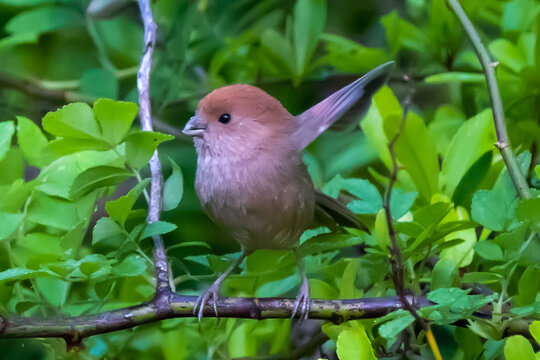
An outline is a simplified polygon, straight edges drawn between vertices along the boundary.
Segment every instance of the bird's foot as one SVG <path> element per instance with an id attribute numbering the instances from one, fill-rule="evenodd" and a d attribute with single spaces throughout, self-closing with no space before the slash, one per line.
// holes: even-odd
<path id="1" fill-rule="evenodd" d="M 304 277 L 300 291 L 295 301 L 293 310 L 291 318 L 294 318 L 298 313 L 299 321 L 302 322 L 308 319 L 311 306 L 311 301 L 309 291 L 309 285 L 306 279 Z"/>
<path id="2" fill-rule="evenodd" d="M 199 297 L 194 307 L 193 313 L 197 315 L 199 323 L 203 317 L 204 310 L 205 306 L 211 302 L 213 303 L 213 307 L 215 315 L 219 320 L 217 306 L 219 295 L 220 282 L 215 282 L 212 286 Z"/>

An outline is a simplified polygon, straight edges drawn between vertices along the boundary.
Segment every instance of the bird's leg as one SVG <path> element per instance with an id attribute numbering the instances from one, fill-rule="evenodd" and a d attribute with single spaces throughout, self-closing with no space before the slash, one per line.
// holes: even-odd
<path id="1" fill-rule="evenodd" d="M 307 278 L 305 274 L 304 269 L 303 259 L 300 255 L 298 248 L 295 248 L 294 250 L 299 270 L 302 280 L 302 284 L 298 295 L 295 302 L 292 314 L 293 319 L 298 312 L 300 321 L 308 319 L 311 302 L 309 291 L 309 286 Z"/>
<path id="2" fill-rule="evenodd" d="M 239 258 L 230 265 L 216 280 L 207 291 L 206 291 L 198 298 L 193 311 L 194 315 L 198 313 L 198 320 L 200 321 L 203 316 L 203 312 L 206 305 L 212 298 L 213 306 L 216 317 L 218 317 L 217 303 L 219 296 L 219 290 L 222 283 L 230 274 L 244 259 L 249 253 L 244 249 L 242 249 L 242 253 Z"/>

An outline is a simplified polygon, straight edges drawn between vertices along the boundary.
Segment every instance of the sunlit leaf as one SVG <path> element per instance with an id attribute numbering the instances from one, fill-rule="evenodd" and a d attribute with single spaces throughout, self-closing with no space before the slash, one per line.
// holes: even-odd
<path id="1" fill-rule="evenodd" d="M 183 189 L 184 185 L 182 172 L 179 166 L 171 159 L 169 159 L 172 167 L 172 173 L 167 179 L 164 184 L 163 197 L 163 211 L 166 211 L 174 209 L 177 207 L 181 200 L 183 195 Z"/>
<path id="2" fill-rule="evenodd" d="M 357 359 L 367 360 L 376 359 L 369 339 L 363 327 L 356 327 L 346 330 L 340 333 L 337 339 L 337 355 L 340 360 L 359 360 Z"/>

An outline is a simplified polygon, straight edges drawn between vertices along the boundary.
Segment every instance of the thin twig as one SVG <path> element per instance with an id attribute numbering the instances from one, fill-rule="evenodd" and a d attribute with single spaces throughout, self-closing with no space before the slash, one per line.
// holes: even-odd
<path id="1" fill-rule="evenodd" d="M 151 114 L 150 95 L 150 78 L 152 59 L 156 38 L 157 26 L 154 21 L 148 0 L 139 0 L 138 2 L 144 24 L 144 52 L 137 76 L 137 86 L 139 94 L 140 114 L 141 127 L 145 131 L 153 131 Z M 156 293 L 154 299 L 159 308 L 163 308 L 163 311 L 167 311 L 172 293 L 169 281 L 169 272 L 165 249 L 162 238 L 158 235 L 153 237 L 154 241 L 154 260 L 156 272 Z M 156 149 L 150 161 L 151 183 L 149 210 L 147 221 L 149 223 L 159 221 L 162 205 L 163 176 L 162 175 L 161 164 Z"/>
<path id="2" fill-rule="evenodd" d="M 171 318 L 194 318 L 193 309 L 196 303 L 197 297 L 171 294 L 168 311 L 163 311 L 153 300 L 139 305 L 98 314 L 73 317 L 48 317 L 44 318 L 26 317 L 0 318 L 0 338 L 38 338 L 49 337 L 66 339 L 68 345 L 75 346 L 83 339 L 94 335 L 132 328 L 136 326 Z M 312 300 L 312 305 L 310 309 L 310 319 L 330 320 L 336 323 L 354 319 L 378 318 L 398 309 L 404 309 L 402 301 L 398 296 L 388 298 L 372 298 L 337 300 Z M 295 299 L 273 298 L 220 298 L 218 302 L 219 316 L 223 318 L 267 319 L 274 318 L 290 318 L 293 310 Z M 414 300 L 408 295 L 407 299 L 421 307 L 434 305 L 423 296 Z M 208 304 L 204 310 L 204 318 L 216 317 L 213 308 Z"/>
<path id="3" fill-rule="evenodd" d="M 409 301 L 405 293 L 404 276 L 404 268 L 400 250 L 397 241 L 395 229 L 393 223 L 390 206 L 391 202 L 391 193 L 396 182 L 399 169 L 394 150 L 395 144 L 402 132 L 405 125 L 407 116 L 411 103 L 413 91 L 412 87 L 407 97 L 403 103 L 403 113 L 401 122 L 398 130 L 395 135 L 388 144 L 388 148 L 392 162 L 392 170 L 388 187 L 385 195 L 383 199 L 383 208 L 385 213 L 389 235 L 391 242 L 391 256 L 392 276 L 397 295 L 401 299 L 405 309 L 409 311 L 419 323 L 427 330 L 427 325 L 417 312 L 414 307 Z"/>
<path id="4" fill-rule="evenodd" d="M 489 92 L 491 105 L 493 113 L 494 123 L 498 141 L 495 145 L 499 150 L 502 156 L 512 181 L 520 198 L 527 199 L 531 197 L 528 185 L 520 170 L 517 160 L 513 152 L 507 131 L 505 117 L 500 94 L 494 69 L 495 65 L 492 61 L 490 56 L 486 48 L 483 44 L 478 33 L 464 11 L 459 0 L 446 0 L 460 22 L 466 33 L 482 66 L 486 80 Z"/>
<path id="5" fill-rule="evenodd" d="M 416 322 L 422 326 L 426 333 L 430 347 L 431 347 L 436 359 L 441 359 L 440 353 L 428 323 L 421 318 L 416 309 L 417 305 L 410 302 L 410 298 L 406 295 L 405 291 L 404 268 L 401 253 L 397 241 L 396 234 L 391 213 L 391 196 L 393 188 L 397 180 L 399 169 L 394 150 L 395 144 L 402 133 L 406 122 L 408 112 L 411 104 L 414 88 L 410 87 L 408 94 L 403 103 L 403 110 L 402 119 L 398 130 L 389 143 L 388 148 L 392 163 L 392 169 L 389 184 L 383 200 L 383 207 L 385 214 L 389 236 L 391 241 L 391 255 L 392 277 L 397 294 L 405 309 L 415 318 Z M 409 76 L 404 76 L 405 81 L 409 80 Z"/>

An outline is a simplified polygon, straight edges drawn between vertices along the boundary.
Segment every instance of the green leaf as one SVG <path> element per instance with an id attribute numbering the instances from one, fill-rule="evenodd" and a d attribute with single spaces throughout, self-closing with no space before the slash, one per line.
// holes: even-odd
<path id="1" fill-rule="evenodd" d="M 11 146 L 11 139 L 15 131 L 15 127 L 13 121 L 5 121 L 0 123 L 0 161 L 4 159 Z"/>
<path id="2" fill-rule="evenodd" d="M 113 186 L 118 184 L 132 177 L 134 175 L 124 168 L 109 166 L 100 166 L 87 169 L 75 178 L 70 189 L 70 197 L 74 199 L 81 197 L 94 190 L 102 187 Z"/>
<path id="3" fill-rule="evenodd" d="M 261 36 L 261 46 L 268 63 L 266 66 L 269 73 L 273 73 L 276 77 L 293 76 L 295 70 L 294 55 L 292 47 L 289 41 L 282 35 L 273 29 L 269 28 L 264 31 Z"/>
<path id="4" fill-rule="evenodd" d="M 459 128 L 463 125 L 465 118 L 460 109 L 449 105 L 441 105 L 436 112 L 433 121 L 429 123 L 428 128 L 431 134 L 436 140 L 436 144 L 437 152 L 442 156 L 446 153 L 452 139 Z"/>
<path id="5" fill-rule="evenodd" d="M 18 33 L 10 36 L 4 37 L 0 41 L 0 50 L 5 51 L 20 44 L 34 44 L 38 42 L 38 34 L 34 33 Z"/>
<path id="6" fill-rule="evenodd" d="M 34 278 L 40 276 L 47 275 L 47 272 L 42 270 L 35 270 L 20 268 L 11 268 L 0 273 L 0 284 L 10 281 L 17 281 Z"/>
<path id="7" fill-rule="evenodd" d="M 469 216 L 466 210 L 462 207 L 458 207 L 449 213 L 450 219 L 445 220 L 455 220 L 469 225 L 468 228 L 458 229 L 449 233 L 445 237 L 445 244 L 456 239 L 461 239 L 463 242 L 451 247 L 443 249 L 441 252 L 439 257 L 450 260 L 459 268 L 467 266 L 472 263 L 474 256 L 474 252 L 473 248 L 477 240 L 477 235 L 474 228 L 476 224 L 469 220 Z M 443 223 L 440 228 L 445 226 L 449 223 Z"/>
<path id="8" fill-rule="evenodd" d="M 92 245 L 95 245 L 103 241 L 109 240 L 109 242 L 121 244 L 121 243 L 126 237 L 125 233 L 123 232 L 121 227 L 114 221 L 108 217 L 101 217 L 97 222 L 93 229 L 92 236 Z"/>
<path id="9" fill-rule="evenodd" d="M 162 142 L 174 139 L 174 136 L 164 134 L 157 132 L 152 132 L 143 131 L 131 134 L 126 139 L 126 158 L 129 165 L 135 169 L 139 169 L 145 166 L 152 156 L 158 145 Z"/>
<path id="10" fill-rule="evenodd" d="M 337 341 L 337 355 L 340 360 L 356 360 L 360 359 L 365 360 L 376 360 L 370 341 L 363 327 L 358 326 L 341 332 L 338 336 Z"/>
<path id="11" fill-rule="evenodd" d="M 514 0 L 503 3 L 503 5 L 501 26 L 504 32 L 517 32 L 519 31 L 524 32 L 529 30 L 531 25 L 533 24 L 539 11 L 539 5 L 533 1 L 525 0 Z"/>
<path id="12" fill-rule="evenodd" d="M 480 241 L 476 243 L 474 247 L 477 254 L 483 258 L 487 260 L 503 260 L 503 254 L 501 248 L 494 242 L 490 240 L 483 240 L 485 241 Z"/>
<path id="13" fill-rule="evenodd" d="M 18 178 L 20 179 L 13 180 L 10 185 L 0 186 L 0 192 L 2 195 L 0 198 L 0 210 L 9 213 L 15 213 L 19 211 L 24 205 L 35 183 L 29 182 L 25 182 L 23 178 Z M 0 161 L 0 167 L 2 164 Z"/>
<path id="14" fill-rule="evenodd" d="M 94 98 L 105 98 L 116 99 L 118 96 L 118 81 L 116 75 L 112 72 L 108 70 L 99 68 L 100 69 L 92 69 L 85 72 L 80 79 L 80 91 L 84 94 Z"/>
<path id="15" fill-rule="evenodd" d="M 72 199 L 70 191 L 76 178 L 86 170 L 95 167 L 104 166 L 123 167 L 124 163 L 117 152 L 112 151 L 87 151 L 79 152 L 62 157 L 52 163 L 42 170 L 37 179 L 38 183 L 36 189 L 46 194 L 59 197 L 70 200 Z"/>
<path id="16" fill-rule="evenodd" d="M 48 144 L 48 141 L 40 129 L 33 121 L 21 116 L 17 116 L 17 140 L 20 148 L 29 164 L 34 166 L 41 167 L 46 164 L 41 160 L 44 149 Z"/>
<path id="17" fill-rule="evenodd" d="M 431 284 L 431 289 L 434 290 L 441 288 L 447 288 L 456 285 L 459 276 L 457 267 L 453 261 L 446 259 L 440 259 L 436 264 L 434 268 L 432 273 Z"/>
<path id="18" fill-rule="evenodd" d="M 469 208 L 474 193 L 479 187 L 482 181 L 488 173 L 492 160 L 493 151 L 489 151 L 481 156 L 469 169 L 464 175 L 455 190 L 452 199 L 457 206 L 463 206 Z"/>
<path id="19" fill-rule="evenodd" d="M 516 335 L 508 338 L 505 345 L 504 349 L 504 353 L 507 360 L 535 360 L 536 358 L 533 348 L 529 341 L 524 337 L 520 335 Z"/>
<path id="20" fill-rule="evenodd" d="M 274 281 L 269 282 L 263 285 L 258 287 L 256 291 L 255 296 L 259 297 L 282 296 L 288 292 L 292 290 L 300 284 L 301 280 L 299 275 L 296 273 L 285 278 Z"/>
<path id="21" fill-rule="evenodd" d="M 60 6 L 51 6 L 32 8 L 28 10 L 20 12 L 6 23 L 5 28 L 9 34 L 29 33 L 36 34 L 40 34 L 64 28 L 78 26 L 84 24 L 83 18 L 80 13 L 75 8 L 66 6 Z"/>
<path id="22" fill-rule="evenodd" d="M 470 119 L 463 124 L 455 134 L 443 159 L 441 174 L 441 185 L 447 195 L 451 197 L 463 177 L 475 162 L 485 153 L 492 150 L 496 139 L 495 133 L 493 128 L 491 110 L 486 110 Z"/>
<path id="23" fill-rule="evenodd" d="M 399 136 L 394 146 L 395 153 L 398 160 L 404 165 L 421 195 L 425 200 L 430 201 L 432 195 L 436 193 L 438 189 L 438 176 L 439 168 L 437 155 L 434 140 L 429 134 L 423 120 L 416 114 L 409 112 L 407 118 Z M 393 138 L 401 125 L 401 116 L 388 116 L 384 121 L 384 128 L 387 138 Z"/>
<path id="24" fill-rule="evenodd" d="M 24 180 L 24 170 L 25 168 L 23 155 L 19 148 L 14 147 L 7 151 L 2 161 L 0 159 L 0 185 L 10 185 L 17 181 Z"/>
<path id="25" fill-rule="evenodd" d="M 399 102 L 391 90 L 388 86 L 384 86 L 372 97 L 372 105 L 364 118 L 360 124 L 363 132 L 371 147 L 375 149 L 377 153 L 388 170 L 392 170 L 392 162 L 388 148 L 388 142 L 390 141 L 384 131 L 383 124 L 386 117 L 402 117 L 402 109 Z"/>
<path id="26" fill-rule="evenodd" d="M 392 191 L 390 199 L 390 207 L 392 218 L 396 219 L 396 220 L 400 218 L 407 213 L 413 204 L 418 194 L 417 192 L 405 192 L 399 189 L 395 188 Z"/>
<path id="27" fill-rule="evenodd" d="M 471 210 L 473 219 L 480 224 L 491 230 L 498 231 L 503 231 L 507 227 L 509 219 L 513 216 L 515 210 L 513 206 L 508 207 L 503 198 L 496 191 L 480 190 L 475 193 L 473 197 Z"/>
<path id="28" fill-rule="evenodd" d="M 362 262 L 361 259 L 355 258 L 357 259 L 350 259 L 345 269 L 342 274 L 339 289 L 340 290 L 339 297 L 341 299 L 351 299 L 363 296 L 356 287 L 355 284 L 357 276 L 361 267 Z"/>
<path id="29" fill-rule="evenodd" d="M 178 226 L 174 224 L 166 221 L 159 221 L 147 224 L 139 238 L 141 240 L 155 235 L 164 234 L 174 231 Z"/>
<path id="30" fill-rule="evenodd" d="M 306 241 L 300 246 L 300 250 L 303 255 L 308 255 L 326 252 L 361 244 L 365 242 L 368 235 L 364 233 L 361 233 L 365 236 L 359 236 L 348 234 L 339 234 L 323 233 L 312 238 Z"/>
<path id="31" fill-rule="evenodd" d="M 454 287 L 452 288 L 441 288 L 430 292 L 427 296 L 429 300 L 447 308 L 448 310 L 457 314 L 462 318 L 466 317 L 483 306 L 492 301 L 492 296 L 474 295 L 467 295 L 472 289 L 464 290 Z"/>
<path id="32" fill-rule="evenodd" d="M 66 231 L 70 231 L 74 227 L 84 218 L 92 213 L 96 199 L 96 194 L 90 194 L 81 198 L 74 202 L 64 200 L 56 197 L 51 197 L 35 192 L 28 207 L 28 212 L 27 216 L 30 221 L 47 226 Z"/>
<path id="33" fill-rule="evenodd" d="M 517 194 L 515 187 L 506 167 L 504 167 L 493 188 L 493 191 L 500 197 L 507 208 L 512 211 L 508 215 L 509 218 L 513 218 L 515 209 Z M 523 177 L 527 177 L 528 170 L 531 162 L 531 153 L 528 151 L 524 151 L 517 156 L 517 159 L 520 170 Z"/>
<path id="34" fill-rule="evenodd" d="M 8 238 L 12 233 L 16 231 L 24 217 L 24 214 L 14 214 L 10 213 L 0 212 L 0 240 Z"/>
<path id="35" fill-rule="evenodd" d="M 534 303 L 537 295 L 540 291 L 540 283 L 538 280 L 540 277 L 540 269 L 533 266 L 528 266 L 525 270 L 521 276 L 518 283 L 518 288 L 519 296 L 515 298 L 518 305 L 522 306 L 529 305 Z"/>
<path id="36" fill-rule="evenodd" d="M 54 135 L 62 137 L 70 137 L 80 139 L 100 139 L 101 135 L 98 125 L 96 121 L 91 107 L 85 103 L 71 103 L 73 104 L 66 105 L 54 112 L 47 113 L 43 119 L 42 125 L 46 131 Z"/>
<path id="37" fill-rule="evenodd" d="M 527 60 L 525 54 L 512 42 L 508 40 L 504 39 L 498 39 L 489 44 L 489 49 L 492 54 L 496 58 L 505 66 L 511 69 L 513 72 L 518 73 L 527 65 Z"/>
<path id="38" fill-rule="evenodd" d="M 308 229 L 301 235 L 300 240 L 300 244 L 302 244 L 308 240 L 315 237 L 316 236 L 321 234 L 330 233 L 331 231 L 326 227 L 317 227 L 319 228 L 312 229 Z"/>
<path id="39" fill-rule="evenodd" d="M 339 70 L 347 73 L 356 74 L 365 73 L 379 65 L 386 62 L 390 59 L 385 50 L 380 48 L 368 48 L 354 41 L 338 35 L 327 33 L 320 35 L 320 40 L 324 41 L 325 49 L 327 54 L 320 61 L 334 67 Z"/>
<path id="40" fill-rule="evenodd" d="M 391 320 L 385 322 L 378 328 L 379 335 L 388 340 L 395 340 L 399 334 L 415 321 L 414 316 L 408 311 L 400 309 L 380 319 L 381 321 L 385 318 L 390 318 Z"/>
<path id="41" fill-rule="evenodd" d="M 46 4 L 52 4 L 57 3 L 60 1 L 58 0 L 0 0 L 0 4 L 9 5 L 9 6 L 18 7 L 27 7 Z"/>
<path id="42" fill-rule="evenodd" d="M 536 165 L 534 169 L 535 172 L 537 177 L 540 179 L 540 165 Z"/>
<path id="43" fill-rule="evenodd" d="M 138 276 L 144 273 L 147 269 L 147 265 L 145 259 L 140 256 L 135 254 L 132 254 L 127 257 L 118 265 L 114 266 L 112 272 L 116 275 L 120 277 L 129 277 Z"/>
<path id="44" fill-rule="evenodd" d="M 533 321 L 529 328 L 531 334 L 538 344 L 539 342 L 540 344 L 540 321 Z"/>
<path id="45" fill-rule="evenodd" d="M 61 259 L 66 252 L 62 246 L 61 237 L 38 232 L 33 232 L 31 233 L 27 233 L 23 238 L 19 237 L 17 243 L 12 249 L 12 256 L 16 259 L 19 264 L 24 265 L 29 268 L 39 268 L 45 262 Z"/>
<path id="46" fill-rule="evenodd" d="M 38 289 L 45 299 L 49 304 L 55 307 L 63 306 L 67 298 L 68 293 L 70 286 L 69 282 L 54 278 L 38 277 L 35 281 Z"/>
<path id="47" fill-rule="evenodd" d="M 90 139 L 60 138 L 50 141 L 44 149 L 42 154 L 40 154 L 39 160 L 47 164 L 49 164 L 63 156 L 85 151 L 102 151 L 111 150 L 111 145 L 102 140 Z"/>
<path id="48" fill-rule="evenodd" d="M 307 72 L 308 66 L 323 30 L 326 20 L 326 0 L 298 0 L 294 8 L 293 41 L 294 39 L 295 70 L 294 75 L 300 76 Z"/>
<path id="49" fill-rule="evenodd" d="M 502 277 L 501 275 L 495 273 L 485 272 L 468 272 L 463 275 L 462 283 L 467 284 L 472 284 L 476 283 L 485 284 L 496 283 L 501 281 Z"/>
<path id="50" fill-rule="evenodd" d="M 255 324 L 252 322 L 245 322 L 233 329 L 228 340 L 229 358 L 240 358 L 251 357 L 257 355 L 257 341 L 255 341 L 253 332 Z"/>
<path id="51" fill-rule="evenodd" d="M 103 135 L 103 139 L 112 145 L 117 145 L 123 140 L 131 126 L 138 112 L 138 107 L 135 103 L 115 101 L 108 99 L 98 99 L 94 104 L 94 113 L 97 120 L 101 127 Z"/>
<path id="52" fill-rule="evenodd" d="M 181 200 L 183 195 L 183 177 L 182 172 L 180 168 L 173 160 L 169 158 L 172 168 L 172 173 L 167 179 L 164 184 L 163 197 L 163 211 L 173 210 L 177 207 Z"/>
<path id="53" fill-rule="evenodd" d="M 384 210 L 381 209 L 376 215 L 374 236 L 379 247 L 383 252 L 388 252 L 388 247 L 390 244 L 390 238 L 388 230 L 388 225 L 385 214 Z"/>
<path id="54" fill-rule="evenodd" d="M 149 183 L 151 179 L 145 179 L 139 183 L 134 187 L 125 195 L 115 200 L 110 201 L 105 204 L 105 208 L 111 218 L 123 226 L 126 220 L 136 201 Z"/>
<path id="55" fill-rule="evenodd" d="M 397 10 L 395 10 L 381 18 L 381 22 L 386 30 L 386 36 L 387 42 L 392 53 L 396 53 L 402 47 L 422 54 L 425 53 L 429 53 L 433 45 L 425 31 L 406 21 L 400 17 Z"/>
<path id="56" fill-rule="evenodd" d="M 426 84 L 444 84 L 453 83 L 476 84 L 483 84 L 485 81 L 485 76 L 483 73 L 461 72 L 456 71 L 452 72 L 447 72 L 431 75 L 425 78 L 424 80 Z"/>
<path id="57" fill-rule="evenodd" d="M 535 198 L 521 200 L 518 204 L 516 210 L 516 216 L 519 221 L 525 222 L 531 225 L 531 230 L 540 233 L 540 196 L 539 196 Z"/>
<path id="58" fill-rule="evenodd" d="M 357 197 L 360 200 L 353 200 L 348 206 L 352 211 L 358 214 L 373 214 L 378 212 L 382 207 L 382 199 L 376 187 L 371 184 L 368 180 L 358 179 L 347 179 L 343 178 L 339 175 L 337 175 L 323 187 L 323 192 L 332 197 L 337 198 L 340 192 L 344 190 Z"/>
<path id="59" fill-rule="evenodd" d="M 484 346 L 485 350 L 484 355 L 486 360 L 496 360 L 502 358 L 504 346 L 505 344 L 505 339 L 497 341 L 496 341 L 492 339 L 488 339 L 485 343 Z"/>
<path id="60" fill-rule="evenodd" d="M 426 228 L 432 225 L 439 224 L 443 219 L 452 209 L 451 203 L 441 201 L 430 204 L 419 209 L 414 212 L 414 219 Z"/>

